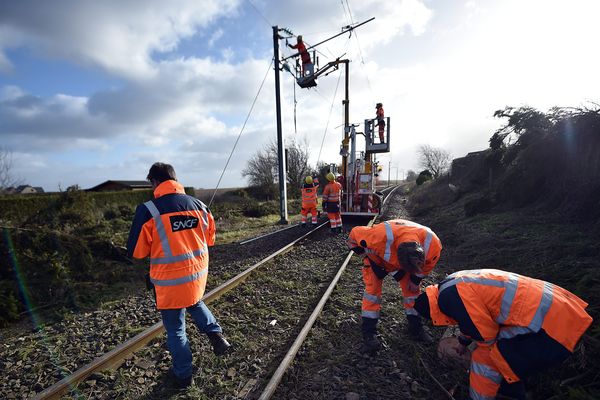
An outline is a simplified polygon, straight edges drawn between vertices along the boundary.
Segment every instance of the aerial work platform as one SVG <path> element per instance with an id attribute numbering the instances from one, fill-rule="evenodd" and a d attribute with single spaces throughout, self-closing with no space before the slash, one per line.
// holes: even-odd
<path id="1" fill-rule="evenodd" d="M 366 149 L 365 149 L 367 153 L 386 153 L 390 151 L 390 118 L 386 116 L 385 121 L 384 140 L 385 141 L 381 142 L 378 129 L 376 133 L 377 119 L 365 119 L 364 124 L 364 132 L 366 140 Z"/>

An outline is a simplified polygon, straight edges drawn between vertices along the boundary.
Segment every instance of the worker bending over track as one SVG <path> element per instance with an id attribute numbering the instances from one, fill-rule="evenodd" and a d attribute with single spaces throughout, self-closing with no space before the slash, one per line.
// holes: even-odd
<path id="1" fill-rule="evenodd" d="M 423 278 L 430 273 L 438 261 L 442 248 L 442 243 L 431 229 L 408 220 L 398 219 L 377 224 L 371 227 L 365 226 L 359 226 L 352 229 L 347 242 L 349 248 L 363 257 L 364 266 L 362 271 L 365 288 L 362 301 L 362 329 L 364 345 L 364 350 L 368 352 L 379 350 L 382 346 L 376 336 L 377 332 L 376 326 L 380 316 L 383 280 L 389 273 L 397 281 L 402 291 L 404 308 L 407 316 L 408 326 L 408 333 L 415 339 L 426 342 L 431 342 L 432 338 L 423 328 L 421 319 L 414 307 L 414 302 L 420 292 L 420 283 Z"/>
<path id="2" fill-rule="evenodd" d="M 416 301 L 415 307 L 420 314 L 432 320 L 434 325 L 458 325 L 462 334 L 459 347 L 466 346 L 473 340 L 478 344 L 471 357 L 470 380 L 470 395 L 473 400 L 493 399 L 499 394 L 525 400 L 525 387 L 522 380 L 549 367 L 560 364 L 573 353 L 576 344 L 592 322 L 592 318 L 585 310 L 588 304 L 572 293 L 548 282 L 495 269 L 457 271 L 436 285 L 428 286 Z M 462 352 L 468 351 L 463 347 Z"/>

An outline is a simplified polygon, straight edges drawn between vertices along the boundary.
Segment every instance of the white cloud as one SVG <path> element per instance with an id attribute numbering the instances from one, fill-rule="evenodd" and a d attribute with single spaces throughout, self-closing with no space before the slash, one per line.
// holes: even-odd
<path id="1" fill-rule="evenodd" d="M 79 64 L 87 64 L 104 69 L 110 73 L 136 80 L 154 76 L 155 64 L 152 58 L 153 53 L 160 53 L 175 50 L 180 40 L 191 36 L 199 29 L 206 27 L 217 18 L 233 13 L 240 0 L 188 0 L 173 2 L 142 0 L 87 2 L 72 0 L 49 2 L 39 2 L 31 0 L 0 3 L 0 22 L 5 30 L 11 30 L 14 40 L 49 57 L 66 59 Z M 7 58 L 3 52 L 10 44 L 0 41 L 0 61 Z"/>
<path id="2" fill-rule="evenodd" d="M 223 29 L 219 28 L 213 32 L 210 37 L 208 41 L 208 45 L 209 47 L 213 47 L 218 40 L 222 37 L 223 37 L 224 32 Z"/>
<path id="3" fill-rule="evenodd" d="M 86 97 L 61 92 L 42 96 L 26 85 L 12 84 L 0 88 L 1 140 L 17 149 L 23 160 L 38 160 L 60 172 L 52 176 L 53 183 L 70 169 L 59 165 L 50 155 L 89 152 L 78 183 L 85 187 L 106 179 L 143 177 L 149 164 L 159 159 L 174 164 L 187 184 L 206 187 L 214 185 L 237 137 L 271 58 L 270 23 L 291 28 L 311 45 L 335 34 L 351 21 L 341 2 L 252 1 L 269 23 L 241 1 L 188 1 L 177 3 L 117 0 L 108 2 L 0 2 L 0 72 L 19 67 L 10 50 L 23 47 L 37 55 L 102 69 L 111 77 L 118 76 L 118 86 L 100 89 Z M 345 34 L 319 47 L 320 66 L 340 55 L 350 59 L 350 114 L 353 124 L 374 116 L 374 103 L 383 101 L 387 115 L 392 118 L 392 154 L 378 156 L 385 165 L 389 158 L 402 169 L 416 168 L 415 148 L 422 143 L 445 147 L 456 157 L 484 148 L 491 133 L 502 122 L 491 118 L 493 111 L 508 105 L 529 104 L 543 109 L 555 105 L 576 105 L 587 99 L 597 100 L 600 82 L 594 78 L 600 66 L 594 40 L 600 33 L 594 18 L 600 7 L 585 0 L 562 1 L 468 0 L 455 5 L 439 1 L 349 0 L 354 23 L 376 16 L 375 20 L 358 29 L 351 39 Z M 294 84 L 287 72 L 281 75 L 283 134 L 310 141 L 312 161 L 316 163 L 339 72 L 320 78 L 316 90 L 296 89 L 297 134 L 294 127 Z M 246 158 L 276 135 L 272 68 L 225 177 L 227 185 L 239 184 Z M 344 78 L 343 73 L 319 161 L 337 162 L 342 135 Z M 204 38 L 204 47 L 194 47 L 194 58 L 178 54 L 183 39 Z M 224 24 L 229 21 L 244 28 L 245 37 L 233 36 Z M 43 179 L 32 163 L 30 175 Z M 115 177 L 115 169 L 130 176 Z M 82 156 L 71 164 L 79 167 Z"/>

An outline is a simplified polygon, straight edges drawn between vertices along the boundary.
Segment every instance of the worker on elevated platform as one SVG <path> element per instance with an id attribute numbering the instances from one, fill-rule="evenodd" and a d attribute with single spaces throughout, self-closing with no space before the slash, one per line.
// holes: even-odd
<path id="1" fill-rule="evenodd" d="M 315 226 L 317 225 L 317 194 L 318 184 L 314 182 L 312 176 L 307 176 L 305 179 L 305 183 L 301 190 L 302 194 L 301 223 L 301 227 L 304 228 L 306 227 L 307 217 L 308 214 L 311 214 L 312 220 L 312 225 Z"/>
<path id="2" fill-rule="evenodd" d="M 372 352 L 381 348 L 381 344 L 376 336 L 377 332 L 376 326 L 380 316 L 383 279 L 389 274 L 397 281 L 403 296 L 403 303 L 407 318 L 409 335 L 418 341 L 428 342 L 432 340 L 430 334 L 423 328 L 421 319 L 414 307 L 414 302 L 420 292 L 420 283 L 423 278 L 430 273 L 439 260 L 442 247 L 441 241 L 431 229 L 408 220 L 396 219 L 371 226 L 359 226 L 352 229 L 347 242 L 349 248 L 363 257 L 364 266 L 362 271 L 365 288 L 362 301 L 362 329 L 365 352 Z"/>
<path id="3" fill-rule="evenodd" d="M 588 304 L 571 292 L 548 282 L 500 270 L 484 269 L 459 271 L 450 275 L 437 285 L 428 286 L 416 300 L 415 307 L 421 315 L 432 320 L 434 325 L 458 325 L 463 337 L 459 337 L 457 353 L 468 353 L 467 346 L 474 340 L 478 345 L 471 355 L 470 382 L 470 395 L 472 399 L 494 399 L 499 394 L 521 400 L 526 398 L 524 379 L 547 368 L 560 364 L 573 353 L 576 344 L 592 322 L 592 318 L 585 310 Z"/>
<path id="4" fill-rule="evenodd" d="M 302 35 L 297 35 L 297 45 L 290 45 L 288 42 L 288 45 L 290 48 L 298 50 L 302 61 L 302 76 L 313 75 L 314 73 L 314 66 L 312 62 L 309 54 L 303 41 Z"/>
<path id="5" fill-rule="evenodd" d="M 161 312 L 163 324 L 167 334 L 167 345 L 172 357 L 173 365 L 169 372 L 171 380 L 176 387 L 182 389 L 193 385 L 192 366 L 192 355 L 185 328 L 185 316 L 187 311 L 200 331 L 206 333 L 211 343 L 215 354 L 220 355 L 227 353 L 232 348 L 222 334 L 222 328 L 202 300 L 207 282 L 208 264 L 208 247 L 214 245 L 215 237 L 215 223 L 210 210 L 199 200 L 186 194 L 182 185 L 177 182 L 175 171 L 171 165 L 162 163 L 154 163 L 150 169 L 147 178 L 152 184 L 155 199 L 138 206 L 129 235 L 127 246 L 128 256 L 140 259 L 150 257 L 150 268 L 149 281 L 155 291 L 157 309 Z"/>
<path id="6" fill-rule="evenodd" d="M 384 143 L 385 139 L 385 120 L 384 111 L 382 103 L 377 103 L 376 106 L 376 114 L 377 124 L 379 131 L 378 130 L 380 141 L 380 143 Z"/>
<path id="7" fill-rule="evenodd" d="M 327 212 L 330 224 L 331 231 L 333 234 L 342 232 L 341 206 L 342 186 L 336 179 L 335 175 L 330 172 L 326 175 L 328 182 L 323 191 L 322 198 L 322 204 L 323 210 Z"/>

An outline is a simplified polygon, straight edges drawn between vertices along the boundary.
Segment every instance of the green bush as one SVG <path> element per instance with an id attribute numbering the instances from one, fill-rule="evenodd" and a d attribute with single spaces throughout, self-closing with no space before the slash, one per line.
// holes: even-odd
<path id="1" fill-rule="evenodd" d="M 416 183 L 419 186 L 428 181 L 433 179 L 433 177 L 430 171 L 429 170 L 425 170 L 421 172 L 417 178 Z"/>
<path id="2" fill-rule="evenodd" d="M 243 215 L 247 217 L 257 218 L 273 214 L 277 214 L 279 211 L 278 203 L 271 201 L 269 202 L 260 203 L 258 202 L 249 202 L 245 204 L 243 211 Z"/>

